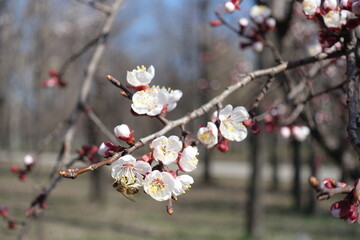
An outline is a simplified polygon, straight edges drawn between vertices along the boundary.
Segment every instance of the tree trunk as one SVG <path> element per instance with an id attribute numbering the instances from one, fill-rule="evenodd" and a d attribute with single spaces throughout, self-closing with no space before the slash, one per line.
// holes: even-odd
<path id="1" fill-rule="evenodd" d="M 293 167 L 294 171 L 293 180 L 293 186 L 292 190 L 294 202 L 294 209 L 298 212 L 301 208 L 301 158 L 300 153 L 301 155 L 300 147 L 301 149 L 301 143 L 294 139 L 291 141 L 293 153 L 292 151 L 293 157 L 292 156 L 293 162 Z"/>
<path id="2" fill-rule="evenodd" d="M 262 191 L 262 153 L 261 155 L 262 143 L 261 138 L 254 136 L 249 136 L 250 144 L 250 154 L 249 158 L 252 169 L 251 177 L 248 186 L 248 194 L 249 198 L 246 206 L 247 212 L 247 227 L 246 231 L 248 236 L 251 237 L 260 238 L 263 234 L 263 214 Z"/>

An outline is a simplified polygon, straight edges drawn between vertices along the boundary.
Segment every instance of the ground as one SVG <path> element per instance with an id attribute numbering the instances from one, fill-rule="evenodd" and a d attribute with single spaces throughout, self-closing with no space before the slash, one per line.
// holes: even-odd
<path id="1" fill-rule="evenodd" d="M 149 239 L 182 239 L 195 239 L 218 240 L 247 239 L 245 235 L 246 188 L 247 180 L 239 178 L 221 177 L 217 176 L 210 185 L 202 183 L 201 176 L 198 171 L 196 178 L 196 182 L 188 193 L 179 197 L 178 201 L 174 203 L 175 215 L 169 216 L 165 210 L 165 203 L 155 201 L 141 191 L 136 199 L 136 203 L 132 203 L 111 187 L 112 180 L 109 176 L 104 187 L 107 195 L 107 202 L 99 204 L 89 199 L 90 177 L 91 173 L 82 174 L 77 180 L 64 179 L 52 194 L 48 202 L 48 210 L 44 211 L 40 218 L 32 222 L 27 239 L 76 240 Z M 264 239 L 284 239 L 305 240 L 314 239 L 318 240 L 353 239 L 358 239 L 360 235 L 360 226 L 356 224 L 351 225 L 337 219 L 332 218 L 328 210 L 331 205 L 331 201 L 319 202 L 316 215 L 308 215 L 306 211 L 296 212 L 292 209 L 292 203 L 289 184 L 282 183 L 279 191 L 273 193 L 267 185 L 264 191 Z M 47 182 L 47 177 L 44 173 L 48 165 L 40 166 L 25 183 L 21 183 L 9 171 L 10 163 L 5 161 L 0 164 L 0 205 L 5 205 L 9 207 L 10 213 L 18 219 L 24 219 L 23 212 L 40 189 L 42 184 Z M 7 229 L 5 222 L 0 221 L 0 240 L 15 239 L 19 229 L 11 230 Z M 304 192 L 304 208 L 308 202 L 309 194 Z M 308 189 L 305 184 L 303 189 Z"/>

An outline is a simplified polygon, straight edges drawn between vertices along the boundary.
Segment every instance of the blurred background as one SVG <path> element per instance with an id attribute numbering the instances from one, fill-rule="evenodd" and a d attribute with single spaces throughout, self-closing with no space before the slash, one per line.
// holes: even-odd
<path id="1" fill-rule="evenodd" d="M 194 173 L 195 183 L 190 191 L 174 203 L 175 215 L 167 216 L 164 203 L 154 201 L 141 192 L 134 203 L 129 201 L 111 187 L 112 181 L 108 167 L 84 174 L 75 180 L 63 179 L 46 202 L 49 207 L 32 222 L 24 239 L 294 239 L 298 240 L 321 239 L 357 239 L 360 233 L 358 225 L 349 225 L 331 217 L 329 210 L 332 201 L 318 203 L 306 180 L 311 175 L 347 180 L 359 176 L 358 164 L 351 151 L 344 144 L 343 119 L 334 120 L 334 101 L 340 102 L 341 96 L 326 96 L 316 101 L 318 123 L 327 135 L 316 132 L 303 141 L 281 138 L 277 126 L 267 132 L 265 123 L 261 122 L 261 132 L 257 135 L 250 133 L 248 138 L 240 143 L 231 143 L 229 153 L 223 154 L 215 149 L 211 151 L 200 150 L 200 166 Z M 67 84 L 65 88 L 44 88 L 41 83 L 48 78 L 49 69 L 59 70 L 64 61 L 98 35 L 105 18 L 104 14 L 76 0 L 38 0 L 34 1 L 0 0 L 0 77 L 1 81 L 0 96 L 0 205 L 7 206 L 14 218 L 24 219 L 24 210 L 49 181 L 48 177 L 61 146 L 62 134 L 46 148 L 46 152 L 38 157 L 36 167 L 25 182 L 21 182 L 9 170 L 12 165 L 21 164 L 25 155 L 34 153 L 47 135 L 70 114 L 76 103 L 86 67 L 93 52 L 89 50 L 70 65 L 63 77 Z M 105 78 L 109 74 L 124 82 L 128 71 L 139 65 L 154 65 L 156 73 L 152 84 L 181 89 L 184 94 L 176 109 L 168 115 L 169 119 L 175 119 L 198 107 L 219 93 L 236 80 L 237 74 L 274 65 L 274 58 L 266 51 L 257 55 L 250 49 L 239 49 L 241 39 L 223 25 L 212 29 L 208 21 L 216 19 L 214 11 L 223 8 L 224 0 L 125 0 L 108 39 L 105 52 L 98 66 L 89 97 L 89 105 L 110 131 L 118 124 L 125 123 L 135 130 L 135 137 L 140 138 L 158 130 L 162 125 L 155 119 L 131 116 L 129 102 Z M 318 28 L 302 16 L 297 2 L 285 1 L 257 1 L 271 6 L 278 27 L 271 36 L 286 60 L 292 60 L 311 55 Z M 88 118 L 82 117 L 78 123 L 72 147 L 74 151 L 85 144 L 99 145 L 107 139 Z M 251 84 L 225 101 L 237 106 L 251 107 L 264 81 Z M 336 66 L 316 66 L 322 70 L 316 77 L 327 80 L 327 85 L 338 80 L 345 72 L 340 60 Z M 241 10 L 224 17 L 236 27 L 239 17 L 248 17 L 249 9 L 257 2 L 245 0 L 241 5 Z M 271 104 L 285 95 L 280 89 L 282 76 L 260 106 L 264 110 L 270 108 Z M 15 239 L 18 229 L 10 230 L 0 220 L 0 239 Z M 209 115 L 188 124 L 187 128 L 193 131 L 206 123 Z M 138 157 L 150 150 L 145 146 L 134 154 Z M 306 121 L 300 119 L 296 124 L 306 125 Z M 112 1 L 103 0 L 98 2 L 110 5 Z M 342 105 L 337 112 L 341 115 L 345 109 Z M 300 75 L 295 73 L 292 79 L 296 82 Z"/>

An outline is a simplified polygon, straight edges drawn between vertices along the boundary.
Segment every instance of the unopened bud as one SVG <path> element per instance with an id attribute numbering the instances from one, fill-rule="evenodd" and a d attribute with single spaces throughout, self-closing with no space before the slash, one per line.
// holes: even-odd
<path id="1" fill-rule="evenodd" d="M 215 19 L 217 20 L 210 20 L 210 22 L 209 22 L 212 27 L 216 27 L 222 25 L 222 21 L 220 20 L 219 20 Z"/>
<path id="2" fill-rule="evenodd" d="M 15 229 L 17 224 L 15 223 L 17 222 L 12 221 L 8 221 L 8 228 L 11 229 Z"/>
<path id="3" fill-rule="evenodd" d="M 98 150 L 98 154 L 102 156 L 107 157 L 108 154 L 107 153 L 110 148 L 103 142 L 99 147 Z"/>
<path id="4" fill-rule="evenodd" d="M 236 7 L 231 1 L 227 1 L 224 5 L 225 11 L 228 13 L 233 13 L 235 11 Z"/>
<path id="5" fill-rule="evenodd" d="M 35 160 L 34 160 L 33 156 L 32 156 L 29 154 L 28 154 L 24 156 L 24 161 L 25 165 L 29 166 L 34 164 Z"/>
<path id="6" fill-rule="evenodd" d="M 258 41 L 254 43 L 253 43 L 252 47 L 254 51 L 258 53 L 262 52 L 264 45 L 262 42 Z"/>
<path id="7" fill-rule="evenodd" d="M 114 128 L 114 132 L 116 136 L 116 137 L 121 138 L 129 138 L 130 136 L 130 131 L 131 133 L 129 126 L 125 124 L 120 124 L 122 125 L 119 125 Z"/>

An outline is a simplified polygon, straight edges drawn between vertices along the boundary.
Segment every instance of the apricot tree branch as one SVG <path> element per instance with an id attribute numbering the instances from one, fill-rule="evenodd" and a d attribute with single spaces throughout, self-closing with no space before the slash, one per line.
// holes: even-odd
<path id="1" fill-rule="evenodd" d="M 124 0 L 116 0 L 111 7 L 111 13 L 107 17 L 105 22 L 102 28 L 101 33 L 102 38 L 97 41 L 97 45 L 90 61 L 86 69 L 85 74 L 84 80 L 79 94 L 79 98 L 72 112 L 66 121 L 67 121 L 67 127 L 62 146 L 61 150 L 59 154 L 57 164 L 54 169 L 56 171 L 59 166 L 69 158 L 73 136 L 76 128 L 76 124 L 80 116 L 83 111 L 83 107 L 86 106 L 86 102 L 89 94 L 91 85 L 93 81 L 93 77 L 96 70 L 99 62 L 104 52 L 106 44 L 106 40 L 114 23 L 117 14 L 123 1 Z"/>
<path id="2" fill-rule="evenodd" d="M 63 170 L 59 172 L 60 175 L 67 178 L 74 178 L 83 173 L 94 170 L 105 165 L 110 165 L 119 158 L 125 154 L 129 154 L 156 138 L 164 135 L 171 130 L 177 127 L 184 125 L 208 112 L 214 107 L 220 104 L 230 95 L 241 88 L 245 86 L 252 81 L 263 76 L 273 76 L 287 70 L 320 60 L 327 59 L 334 56 L 341 55 L 342 52 L 337 52 L 332 54 L 321 54 L 321 56 L 316 56 L 293 62 L 284 62 L 276 66 L 265 69 L 254 71 L 243 76 L 241 78 L 238 82 L 233 85 L 229 86 L 221 93 L 203 105 L 182 117 L 176 120 L 168 121 L 162 129 L 154 133 L 142 138 L 131 147 L 117 153 L 101 162 L 91 165 L 87 167 Z"/>

